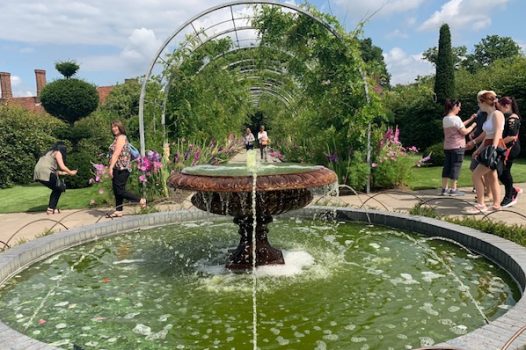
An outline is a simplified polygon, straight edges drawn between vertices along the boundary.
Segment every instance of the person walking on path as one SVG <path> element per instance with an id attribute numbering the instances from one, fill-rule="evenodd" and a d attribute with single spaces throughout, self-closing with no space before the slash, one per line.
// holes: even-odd
<path id="1" fill-rule="evenodd" d="M 502 138 L 502 134 L 504 127 L 504 116 L 502 112 L 496 109 L 496 104 L 497 98 L 495 92 L 486 92 L 479 97 L 479 106 L 481 110 L 489 113 L 483 127 L 484 140 L 473 154 L 479 162 L 472 175 L 473 184 L 475 185 L 477 197 L 477 203 L 473 209 L 467 212 L 472 213 L 486 212 L 500 209 L 500 187 L 497 174 L 495 161 L 497 158 L 497 148 L 505 148 Z M 483 177 L 484 177 L 493 197 L 493 204 L 491 208 L 487 208 L 484 202 L 484 188 Z"/>
<path id="2" fill-rule="evenodd" d="M 471 118 L 474 118 L 477 125 L 475 129 L 470 133 L 468 137 L 470 141 L 466 146 L 466 150 L 471 150 L 475 145 L 475 140 L 480 138 L 479 144 L 483 140 L 484 136 L 482 134 L 483 132 L 482 127 L 487 117 L 487 113 L 479 109 L 478 111 L 471 116 Z M 472 173 L 474 171 L 478 164 L 476 157 L 471 157 L 470 169 Z M 487 92 L 493 93 L 492 91 L 482 90 L 477 93 L 477 102 L 481 95 Z M 485 189 L 485 193 L 488 194 L 489 190 L 483 178 L 483 180 Z M 473 192 L 475 192 L 475 187 L 473 187 Z"/>
<path id="3" fill-rule="evenodd" d="M 110 154 L 109 175 L 112 180 L 112 187 L 116 202 L 115 212 L 107 216 L 112 217 L 122 217 L 123 213 L 123 203 L 124 199 L 134 202 L 139 202 L 142 209 L 146 207 L 146 198 L 140 198 L 136 195 L 130 192 L 126 191 L 126 184 L 130 174 L 131 168 L 131 159 L 129 143 L 126 136 L 126 132 L 123 124 L 119 121 L 113 121 L 111 124 L 111 130 L 114 136 L 114 140 L 109 149 Z"/>
<path id="4" fill-rule="evenodd" d="M 267 148 L 269 141 L 269 139 L 266 130 L 265 132 L 265 128 L 262 124 L 258 133 L 258 141 L 260 150 L 261 160 L 263 160 L 268 163 L 268 152 Z"/>
<path id="5" fill-rule="evenodd" d="M 245 134 L 244 134 L 243 138 L 246 150 L 252 150 L 254 146 L 255 138 L 250 128 L 246 128 Z"/>
<path id="6" fill-rule="evenodd" d="M 73 176 L 77 174 L 77 170 L 70 170 L 65 164 L 67 153 L 66 145 L 62 142 L 56 142 L 44 155 L 40 157 L 34 169 L 34 180 L 38 181 L 47 187 L 52 190 L 49 198 L 48 207 L 46 213 L 50 215 L 60 211 L 57 208 L 58 202 L 62 193 L 65 191 L 65 185 L 62 178 L 61 180 L 58 175 L 68 175 Z"/>
<path id="7" fill-rule="evenodd" d="M 442 174 L 442 186 L 441 195 L 462 196 L 464 193 L 458 190 L 457 183 L 464 157 L 466 143 L 464 138 L 477 126 L 476 122 L 472 123 L 470 127 L 465 127 L 474 120 L 474 116 L 463 122 L 458 115 L 461 109 L 461 105 L 460 101 L 447 99 L 445 103 L 445 115 L 442 122 L 444 135 L 444 149 L 445 159 Z M 450 185 L 448 192 L 448 180 Z"/>
<path id="8" fill-rule="evenodd" d="M 499 179 L 505 187 L 505 194 L 501 204 L 502 208 L 507 208 L 516 204 L 518 195 L 522 189 L 516 189 L 513 185 L 513 178 L 511 174 L 511 169 L 514 159 L 517 158 L 521 151 L 520 142 L 518 142 L 518 136 L 520 128 L 521 120 L 516 101 L 511 97 L 506 96 L 498 99 L 496 106 L 504 114 L 505 120 L 502 138 L 506 146 L 506 151 L 503 163 L 499 173 Z"/>

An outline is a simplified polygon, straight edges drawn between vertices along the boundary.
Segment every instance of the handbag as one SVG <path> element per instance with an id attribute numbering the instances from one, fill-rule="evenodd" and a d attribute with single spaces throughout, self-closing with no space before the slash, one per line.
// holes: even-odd
<path id="1" fill-rule="evenodd" d="M 140 153 L 138 149 L 130 143 L 128 143 L 128 147 L 130 155 L 132 160 L 136 160 L 137 159 L 140 157 Z"/>
<path id="2" fill-rule="evenodd" d="M 61 192 L 65 192 L 66 190 L 66 184 L 63 178 L 62 178 L 57 175 L 56 186 Z"/>

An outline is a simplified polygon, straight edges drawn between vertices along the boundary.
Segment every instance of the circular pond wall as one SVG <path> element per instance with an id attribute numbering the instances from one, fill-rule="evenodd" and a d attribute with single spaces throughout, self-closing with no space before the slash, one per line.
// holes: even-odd
<path id="1" fill-rule="evenodd" d="M 343 208 L 310 207 L 285 215 L 290 216 L 311 218 L 315 216 L 324 217 L 334 217 L 338 220 L 368 222 L 404 230 L 416 232 L 431 236 L 439 236 L 454 240 L 477 253 L 483 255 L 510 273 L 523 292 L 526 282 L 526 248 L 501 238 L 468 228 L 429 218 L 416 217 L 403 214 Z M 227 218 L 213 215 L 197 210 L 170 212 L 128 217 L 117 220 L 70 230 L 41 238 L 11 249 L 0 255 L 0 284 L 4 282 L 30 265 L 58 252 L 87 242 L 141 228 L 156 226 L 179 222 L 198 220 L 212 217 L 218 220 L 230 220 Z M 526 311 L 526 302 L 522 298 L 512 309 L 502 316 L 475 331 L 441 344 L 442 347 L 453 347 L 463 349 L 493 349 L 500 348 L 519 331 L 524 322 L 522 317 Z M 2 343 L 8 345 L 10 349 L 57 349 L 49 345 L 30 338 L 15 331 L 0 321 L 0 333 L 2 337 Z M 526 336 L 522 335 L 512 344 L 526 344 Z"/>

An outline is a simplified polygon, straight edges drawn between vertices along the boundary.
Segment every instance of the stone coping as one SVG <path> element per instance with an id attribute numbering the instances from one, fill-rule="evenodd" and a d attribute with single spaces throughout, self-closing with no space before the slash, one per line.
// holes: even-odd
<path id="1" fill-rule="evenodd" d="M 471 250 L 486 257 L 510 273 L 523 292 L 526 285 L 526 248 L 502 238 L 473 229 L 426 217 L 412 216 L 405 214 L 358 209 L 318 207 L 314 206 L 285 214 L 281 217 L 317 217 L 348 221 L 357 221 L 369 223 L 451 239 Z M 210 214 L 202 211 L 192 209 L 178 211 L 132 216 L 97 224 L 77 228 L 40 238 L 10 249 L 0 255 L 0 285 L 23 270 L 28 266 L 66 249 L 92 241 L 141 228 L 146 228 L 173 223 L 206 219 L 225 220 L 230 218 Z M 492 349 L 501 349 L 505 343 L 515 335 L 526 322 L 523 316 L 526 312 L 526 301 L 522 297 L 514 307 L 500 317 L 481 327 L 467 334 L 437 345 L 437 349 L 451 348 L 469 350 Z M 4 349 L 17 350 L 53 350 L 57 348 L 19 333 L 0 321 L 0 340 Z M 526 344 L 526 335 L 522 335 L 512 344 Z"/>

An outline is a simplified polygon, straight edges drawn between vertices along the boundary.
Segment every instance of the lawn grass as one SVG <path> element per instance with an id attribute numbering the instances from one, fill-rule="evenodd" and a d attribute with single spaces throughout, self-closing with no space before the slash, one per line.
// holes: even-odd
<path id="1" fill-rule="evenodd" d="M 32 185 L 16 186 L 9 188 L 0 190 L 2 201 L 0 205 L 0 213 L 25 212 L 46 211 L 51 191 L 45 186 L 38 184 L 30 184 Z M 91 199 L 97 198 L 96 188 L 91 187 L 80 189 L 68 189 L 60 198 L 58 207 L 61 209 L 75 209 L 88 208 Z"/>
<path id="2" fill-rule="evenodd" d="M 415 167 L 408 185 L 410 189 L 415 190 L 437 188 L 441 187 L 442 166 L 437 167 L 421 167 L 419 168 Z M 512 173 L 515 183 L 522 183 L 526 182 L 526 159 L 519 159 L 514 161 L 512 169 Z M 459 187 L 468 187 L 472 186 L 471 173 L 469 166 L 472 158 L 466 157 L 463 163 L 458 184 Z M 419 159 L 418 156 L 415 161 Z"/>

